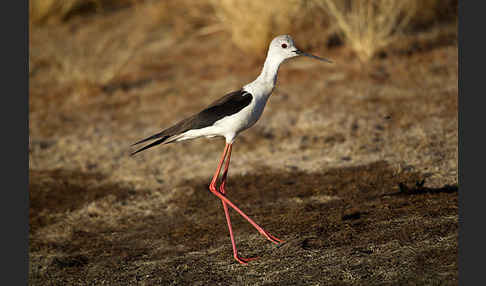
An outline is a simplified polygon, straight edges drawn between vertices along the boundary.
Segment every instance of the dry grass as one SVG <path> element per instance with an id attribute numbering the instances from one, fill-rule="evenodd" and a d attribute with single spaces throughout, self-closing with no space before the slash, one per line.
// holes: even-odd
<path id="1" fill-rule="evenodd" d="M 456 0 L 443 1 L 435 0 L 374 0 L 352 1 L 320 0 L 282 0 L 257 1 L 249 0 L 154 1 L 118 0 L 30 0 L 30 24 L 40 24 L 48 22 L 58 23 L 78 14 L 102 12 L 112 7 L 119 7 L 133 5 L 137 7 L 149 7 L 148 12 L 154 23 L 162 23 L 171 27 L 171 33 L 179 39 L 192 34 L 205 35 L 224 30 L 230 34 L 234 45 L 249 54 L 263 56 L 270 40 L 275 36 L 281 34 L 293 34 L 303 48 L 323 47 L 332 33 L 340 31 L 347 43 L 362 61 L 368 61 L 378 52 L 397 40 L 413 27 L 431 25 L 446 14 L 451 14 L 450 8 L 458 5 Z"/>
<path id="2" fill-rule="evenodd" d="M 334 30 L 325 8 L 316 1 L 289 0 L 281 1 L 274 0 L 270 1 L 232 0 L 212 0 L 216 14 L 220 20 L 224 25 L 224 29 L 231 34 L 233 43 L 238 47 L 249 54 L 264 54 L 271 39 L 280 34 L 292 34 L 298 41 L 300 46 L 307 49 L 319 46 L 324 46 L 329 36 Z"/>
<path id="3" fill-rule="evenodd" d="M 299 41 L 304 47 L 313 46 L 324 43 L 329 18 L 323 8 L 311 1 L 293 0 L 278 1 L 274 0 L 264 2 L 260 1 L 243 0 L 239 1 L 231 0 L 212 0 L 198 1 L 183 0 L 179 1 L 152 1 L 139 6 L 151 6 L 150 14 L 160 22 L 171 26 L 172 34 L 180 38 L 192 33 L 203 34 L 208 34 L 219 31 L 226 31 L 231 35 L 233 43 L 245 52 L 252 54 L 262 54 L 266 49 L 269 41 L 278 34 L 291 33 L 296 34 L 297 31 L 309 31 L 313 36 L 318 29 L 322 37 L 305 37 L 309 40 Z M 63 20 L 67 20 L 73 15 L 90 12 L 95 13 L 102 12 L 108 7 L 118 7 L 144 2 L 132 0 L 70 0 L 66 1 L 54 0 L 30 0 L 30 24 L 38 25 L 46 23 L 59 23 Z"/>
<path id="4" fill-rule="evenodd" d="M 327 8 L 341 30 L 345 38 L 351 47 L 356 53 L 361 61 L 367 62 L 379 51 L 387 46 L 394 41 L 398 40 L 410 26 L 411 23 L 424 22 L 436 16 L 436 11 L 439 1 L 435 0 L 422 1 L 416 0 L 374 0 L 352 1 L 321 0 L 315 2 Z"/>
<path id="5" fill-rule="evenodd" d="M 349 5 L 344 5 L 342 1 L 325 0 L 322 3 L 326 5 L 338 24 L 349 43 L 358 56 L 363 61 L 367 61 L 374 56 L 378 50 L 388 45 L 392 41 L 396 39 L 396 36 L 403 32 L 415 14 L 418 8 L 417 1 L 385 0 L 369 0 L 353 2 L 349 2 Z"/>
<path id="6" fill-rule="evenodd" d="M 281 34 L 288 33 L 291 27 L 294 23 L 293 19 L 298 14 L 302 12 L 302 1 L 294 0 L 281 1 L 275 0 L 268 1 L 234 0 L 212 0 L 217 15 L 231 35 L 233 43 L 243 50 L 249 52 L 254 52 L 260 54 L 266 50 L 269 41 L 276 35 Z"/>
<path id="7" fill-rule="evenodd" d="M 161 21 L 171 27 L 173 35 L 179 38 L 187 36 L 188 34 L 197 33 L 208 33 L 208 31 L 212 31 L 214 26 L 218 21 L 215 15 L 214 9 L 209 0 L 201 1 L 182 0 L 178 1 L 161 1 L 153 3 L 153 10 L 158 11 L 158 15 Z"/>
<path id="8" fill-rule="evenodd" d="M 176 34 L 180 35 L 186 32 L 210 25 L 211 20 L 216 19 L 212 6 L 209 0 L 203 1 L 194 1 L 188 0 L 174 1 L 172 0 L 166 1 L 120 0 L 29 0 L 30 8 L 30 21 L 32 25 L 54 24 L 58 24 L 63 21 L 69 20 L 71 16 L 77 15 L 101 13 L 118 8 L 134 6 L 137 9 L 144 9 L 140 7 L 151 7 L 147 16 L 169 25 L 175 30 Z"/>
<path id="9" fill-rule="evenodd" d="M 31 23 L 47 23 L 45 22 L 57 23 L 68 18 L 73 15 L 93 11 L 99 12 L 111 7 L 124 6 L 137 3 L 137 0 L 29 0 L 29 14 Z"/>
<path id="10" fill-rule="evenodd" d="M 49 18 L 55 18 L 58 20 L 63 18 L 69 13 L 73 10 L 77 8 L 84 3 L 90 5 L 97 5 L 100 3 L 95 0 L 90 1 L 74 0 L 59 1 L 55 0 L 29 0 L 29 11 L 30 21 L 36 23 L 45 21 Z"/>
<path id="11" fill-rule="evenodd" d="M 323 46 L 334 31 L 341 31 L 350 46 L 362 61 L 369 61 L 376 53 L 401 37 L 406 32 L 415 27 L 424 27 L 435 24 L 438 20 L 456 13 L 451 8 L 458 4 L 454 1 L 420 0 L 374 0 L 352 1 L 319 0 L 301 1 L 303 0 L 267 1 L 237 0 L 211 0 L 217 16 L 224 25 L 224 29 L 230 33 L 234 44 L 248 53 L 261 54 L 266 50 L 269 41 L 278 34 L 290 33 L 296 36 L 303 35 L 298 42 L 305 47 Z"/>

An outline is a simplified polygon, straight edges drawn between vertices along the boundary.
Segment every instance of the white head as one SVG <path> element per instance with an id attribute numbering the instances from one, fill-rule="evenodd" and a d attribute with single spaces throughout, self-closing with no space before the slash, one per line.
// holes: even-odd
<path id="1" fill-rule="evenodd" d="M 288 59 L 300 56 L 304 56 L 328 62 L 332 62 L 330 60 L 312 55 L 304 52 L 295 47 L 293 39 L 288 35 L 281 35 L 276 37 L 271 41 L 262 71 L 255 81 L 245 86 L 244 88 L 251 89 L 253 85 L 258 85 L 260 89 L 262 86 L 268 90 L 263 93 L 269 95 L 276 83 L 278 70 L 281 63 Z"/>
<path id="2" fill-rule="evenodd" d="M 318 57 L 304 52 L 300 50 L 296 47 L 292 38 L 290 35 L 281 35 L 276 37 L 271 41 L 268 52 L 267 57 L 271 58 L 275 60 L 278 60 L 282 62 L 288 59 L 299 56 L 305 56 L 323 61 L 330 62 L 330 60 L 323 58 Z"/>

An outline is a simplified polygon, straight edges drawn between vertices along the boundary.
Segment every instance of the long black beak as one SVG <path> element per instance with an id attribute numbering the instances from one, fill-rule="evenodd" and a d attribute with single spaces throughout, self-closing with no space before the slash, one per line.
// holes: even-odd
<path id="1" fill-rule="evenodd" d="M 309 54 L 297 49 L 298 50 L 292 51 L 294 52 L 298 55 L 301 56 L 305 56 L 316 59 L 322 61 L 324 61 L 330 63 L 334 63 L 331 60 L 324 58 L 319 57 L 311 54 Z"/>

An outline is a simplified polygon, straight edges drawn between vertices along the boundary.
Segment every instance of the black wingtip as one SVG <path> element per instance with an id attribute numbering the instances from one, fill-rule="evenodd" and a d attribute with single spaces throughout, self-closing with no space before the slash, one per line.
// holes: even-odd
<path id="1" fill-rule="evenodd" d="M 161 136 L 161 133 L 159 133 L 154 135 L 153 135 L 149 137 L 136 142 L 131 145 L 132 146 L 139 145 L 137 144 L 143 143 L 150 140 L 158 138 Z"/>

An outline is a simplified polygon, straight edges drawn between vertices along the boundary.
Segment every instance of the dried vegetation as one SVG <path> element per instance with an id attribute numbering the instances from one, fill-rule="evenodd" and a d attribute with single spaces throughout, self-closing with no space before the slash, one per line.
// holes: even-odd
<path id="1" fill-rule="evenodd" d="M 192 1 L 187 0 L 173 1 L 97 0 L 84 1 L 78 0 L 61 1 L 57 0 L 30 0 L 30 15 L 31 23 L 35 24 L 65 20 L 77 14 L 92 11 L 100 13 L 107 10 L 128 5 L 141 6 L 140 3 L 147 2 L 150 8 L 145 10 L 154 24 L 164 23 L 170 25 L 173 34 L 179 37 L 185 37 L 189 34 L 207 35 L 216 32 L 225 31 L 230 34 L 234 45 L 246 52 L 259 58 L 270 39 L 279 34 L 296 34 L 300 44 L 306 48 L 327 45 L 331 36 L 341 37 L 354 51 L 362 62 L 366 62 L 392 43 L 398 41 L 408 33 L 415 32 L 418 27 L 426 30 L 443 20 L 451 21 L 455 17 L 457 1 L 423 0 L 367 0 L 361 1 L 311 0 L 258 1 L 250 0 L 214 0 Z"/>

